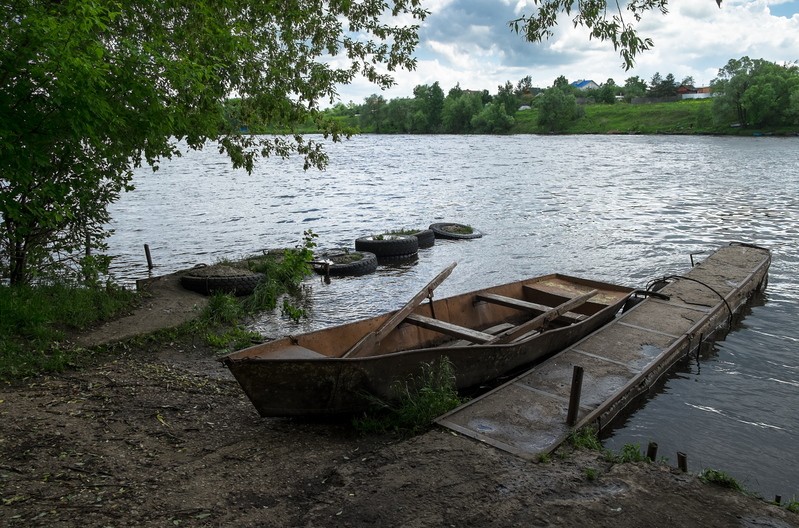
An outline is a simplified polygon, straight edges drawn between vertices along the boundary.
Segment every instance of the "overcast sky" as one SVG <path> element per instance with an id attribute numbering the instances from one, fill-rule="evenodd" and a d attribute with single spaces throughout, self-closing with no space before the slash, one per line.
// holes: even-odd
<path id="1" fill-rule="evenodd" d="M 745 56 L 781 63 L 799 61 L 799 0 L 724 0 L 720 9 L 714 0 L 671 0 L 668 15 L 648 11 L 638 26 L 640 35 L 654 39 L 654 48 L 640 54 L 633 69 L 624 71 L 620 57 L 611 44 L 589 39 L 584 29 L 574 29 L 567 18 L 560 18 L 554 36 L 543 43 L 529 43 L 510 29 L 507 22 L 533 10 L 532 0 L 426 0 L 423 4 L 430 14 L 420 28 L 420 42 L 415 53 L 419 64 L 414 72 L 396 72 L 396 88 L 383 92 L 363 81 L 339 88 L 340 102 L 361 104 L 371 94 L 378 93 L 389 99 L 412 96 L 414 86 L 439 82 L 445 93 L 458 83 L 462 89 L 486 90 L 495 95 L 498 86 L 510 80 L 513 84 L 530 74 L 534 86 L 548 88 L 558 76 L 563 75 L 570 81 L 589 79 L 601 84 L 611 77 L 619 85 L 635 74 L 648 82 L 657 71 L 664 77 L 671 72 L 678 82 L 687 76 L 692 76 L 697 86 L 707 86 L 729 59 Z"/>

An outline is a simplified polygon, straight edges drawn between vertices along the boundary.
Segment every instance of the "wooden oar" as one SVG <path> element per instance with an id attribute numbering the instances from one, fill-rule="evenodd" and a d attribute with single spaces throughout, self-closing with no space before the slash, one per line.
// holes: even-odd
<path id="1" fill-rule="evenodd" d="M 343 358 L 368 356 L 372 354 L 384 337 L 393 330 L 426 298 L 430 295 L 430 292 L 443 282 L 451 273 L 457 263 L 454 262 L 441 272 L 400 309 L 376 330 L 368 334 L 361 339 L 342 356 Z"/>
<path id="2" fill-rule="evenodd" d="M 502 344 L 511 342 L 518 337 L 534 330 L 540 329 L 563 314 L 585 303 L 600 292 L 596 289 L 587 293 L 569 300 L 520 325 L 514 327 L 498 335 L 493 339 L 484 344 Z"/>

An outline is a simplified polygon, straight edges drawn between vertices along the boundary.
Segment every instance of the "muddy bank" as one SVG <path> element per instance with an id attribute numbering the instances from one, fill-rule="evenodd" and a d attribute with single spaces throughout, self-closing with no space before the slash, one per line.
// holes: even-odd
<path id="1" fill-rule="evenodd" d="M 347 423 L 324 423 L 260 418 L 230 376 L 201 344 L 190 340 L 152 349 L 128 349 L 89 368 L 3 386 L 0 390 L 0 488 L 4 526 L 586 526 L 631 527 L 644 526 L 760 526 L 780 527 L 799 526 L 799 516 L 749 496 L 704 484 L 667 466 L 650 464 L 610 464 L 597 453 L 562 451 L 546 463 L 527 462 L 446 430 L 436 429 L 413 439 L 358 436 Z"/>
<path id="2" fill-rule="evenodd" d="M 3 526 L 273 526 L 277 527 L 366 526 L 565 526 L 650 527 L 694 526 L 799 527 L 799 516 L 750 496 L 712 486 L 661 464 L 610 464 L 598 452 L 561 450 L 547 463 L 528 462 L 440 428 L 407 440 L 386 436 L 359 436 L 348 424 L 260 418 L 235 381 L 200 339 L 191 337 L 159 344 L 124 344 L 127 337 L 178 325 L 196 315 L 206 298 L 179 288 L 173 275 L 170 280 L 158 281 L 135 313 L 76 338 L 83 345 L 124 341 L 94 364 L 78 370 L 0 385 L 0 518 Z"/>

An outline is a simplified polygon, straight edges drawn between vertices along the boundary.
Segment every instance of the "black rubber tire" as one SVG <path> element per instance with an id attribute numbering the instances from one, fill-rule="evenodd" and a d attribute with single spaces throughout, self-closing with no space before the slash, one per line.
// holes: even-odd
<path id="1" fill-rule="evenodd" d="M 369 252 L 355 251 L 331 250 L 318 253 L 315 256 L 315 260 L 331 260 L 329 271 L 330 276 L 360 276 L 374 272 L 377 268 L 378 263 L 376 255 Z M 320 265 L 314 265 L 314 270 L 321 275 L 325 273 L 324 266 Z M 357 260 L 351 260 L 351 256 L 355 253 L 361 254 L 361 258 Z M 343 258 L 346 254 L 348 258 Z"/>
<path id="2" fill-rule="evenodd" d="M 378 259 L 395 256 L 412 254 L 418 251 L 419 245 L 417 237 L 413 235 L 384 235 L 384 239 L 376 239 L 372 236 L 358 238 L 355 242 L 355 246 L 356 250 L 374 253 Z"/>
<path id="3" fill-rule="evenodd" d="M 402 255 L 397 255 L 382 257 L 378 257 L 377 261 L 379 264 L 384 265 L 399 264 L 419 259 L 418 258 L 418 252 Z"/>
<path id="4" fill-rule="evenodd" d="M 433 247 L 435 243 L 435 233 L 430 229 L 425 229 L 417 232 L 413 234 L 417 238 L 418 244 L 419 249 L 423 249 Z"/>
<path id="5" fill-rule="evenodd" d="M 446 228 L 453 227 L 467 228 L 469 226 L 450 222 L 446 223 L 435 223 L 430 225 L 429 229 L 433 231 L 436 238 L 448 239 L 455 240 L 474 239 L 483 237 L 482 233 L 476 230 L 469 234 L 463 233 L 454 233 Z"/>
<path id="6" fill-rule="evenodd" d="M 242 273 L 241 275 L 223 276 L 206 276 L 192 275 L 190 272 L 180 278 L 181 285 L 186 289 L 205 295 L 211 295 L 215 293 L 229 293 L 238 296 L 250 295 L 255 289 L 259 282 L 263 279 L 264 275 L 260 273 Z"/>

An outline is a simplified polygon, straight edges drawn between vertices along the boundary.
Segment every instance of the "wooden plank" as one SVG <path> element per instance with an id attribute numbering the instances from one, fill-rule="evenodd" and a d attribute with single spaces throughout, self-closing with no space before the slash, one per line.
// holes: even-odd
<path id="1" fill-rule="evenodd" d="M 514 328 L 500 334 L 485 344 L 500 343 L 507 343 L 512 341 L 522 335 L 531 331 L 540 329 L 570 310 L 583 304 L 600 292 L 596 289 L 587 293 L 571 299 L 552 309 Z"/>
<path id="2" fill-rule="evenodd" d="M 526 301 L 506 296 L 489 293 L 481 293 L 476 296 L 478 300 L 492 303 L 507 307 L 534 312 L 545 312 L 551 309 L 551 306 Z M 572 312 L 567 312 L 561 315 L 561 318 L 570 323 L 578 322 L 587 318 L 589 316 Z"/>
<path id="3" fill-rule="evenodd" d="M 474 330 L 447 322 L 416 314 L 410 314 L 404 321 L 421 327 L 427 329 L 450 335 L 457 338 L 466 340 L 477 343 L 485 343 L 495 338 L 494 335 Z"/>
<path id="4" fill-rule="evenodd" d="M 386 335 L 392 331 L 426 298 L 431 295 L 433 290 L 445 280 L 451 273 L 457 263 L 453 262 L 433 279 L 399 310 L 375 331 L 368 334 L 361 339 L 342 356 L 343 358 L 352 357 L 359 357 L 371 355 L 377 348 L 380 342 Z"/>
<path id="5" fill-rule="evenodd" d="M 500 323 L 500 324 L 493 326 L 483 330 L 483 332 L 488 334 L 495 335 L 499 334 L 499 333 L 509 329 L 515 327 L 515 325 L 508 323 Z M 456 340 L 445 344 L 441 346 L 446 347 L 451 347 L 468 346 L 474 343 L 472 341 L 464 340 Z"/>

